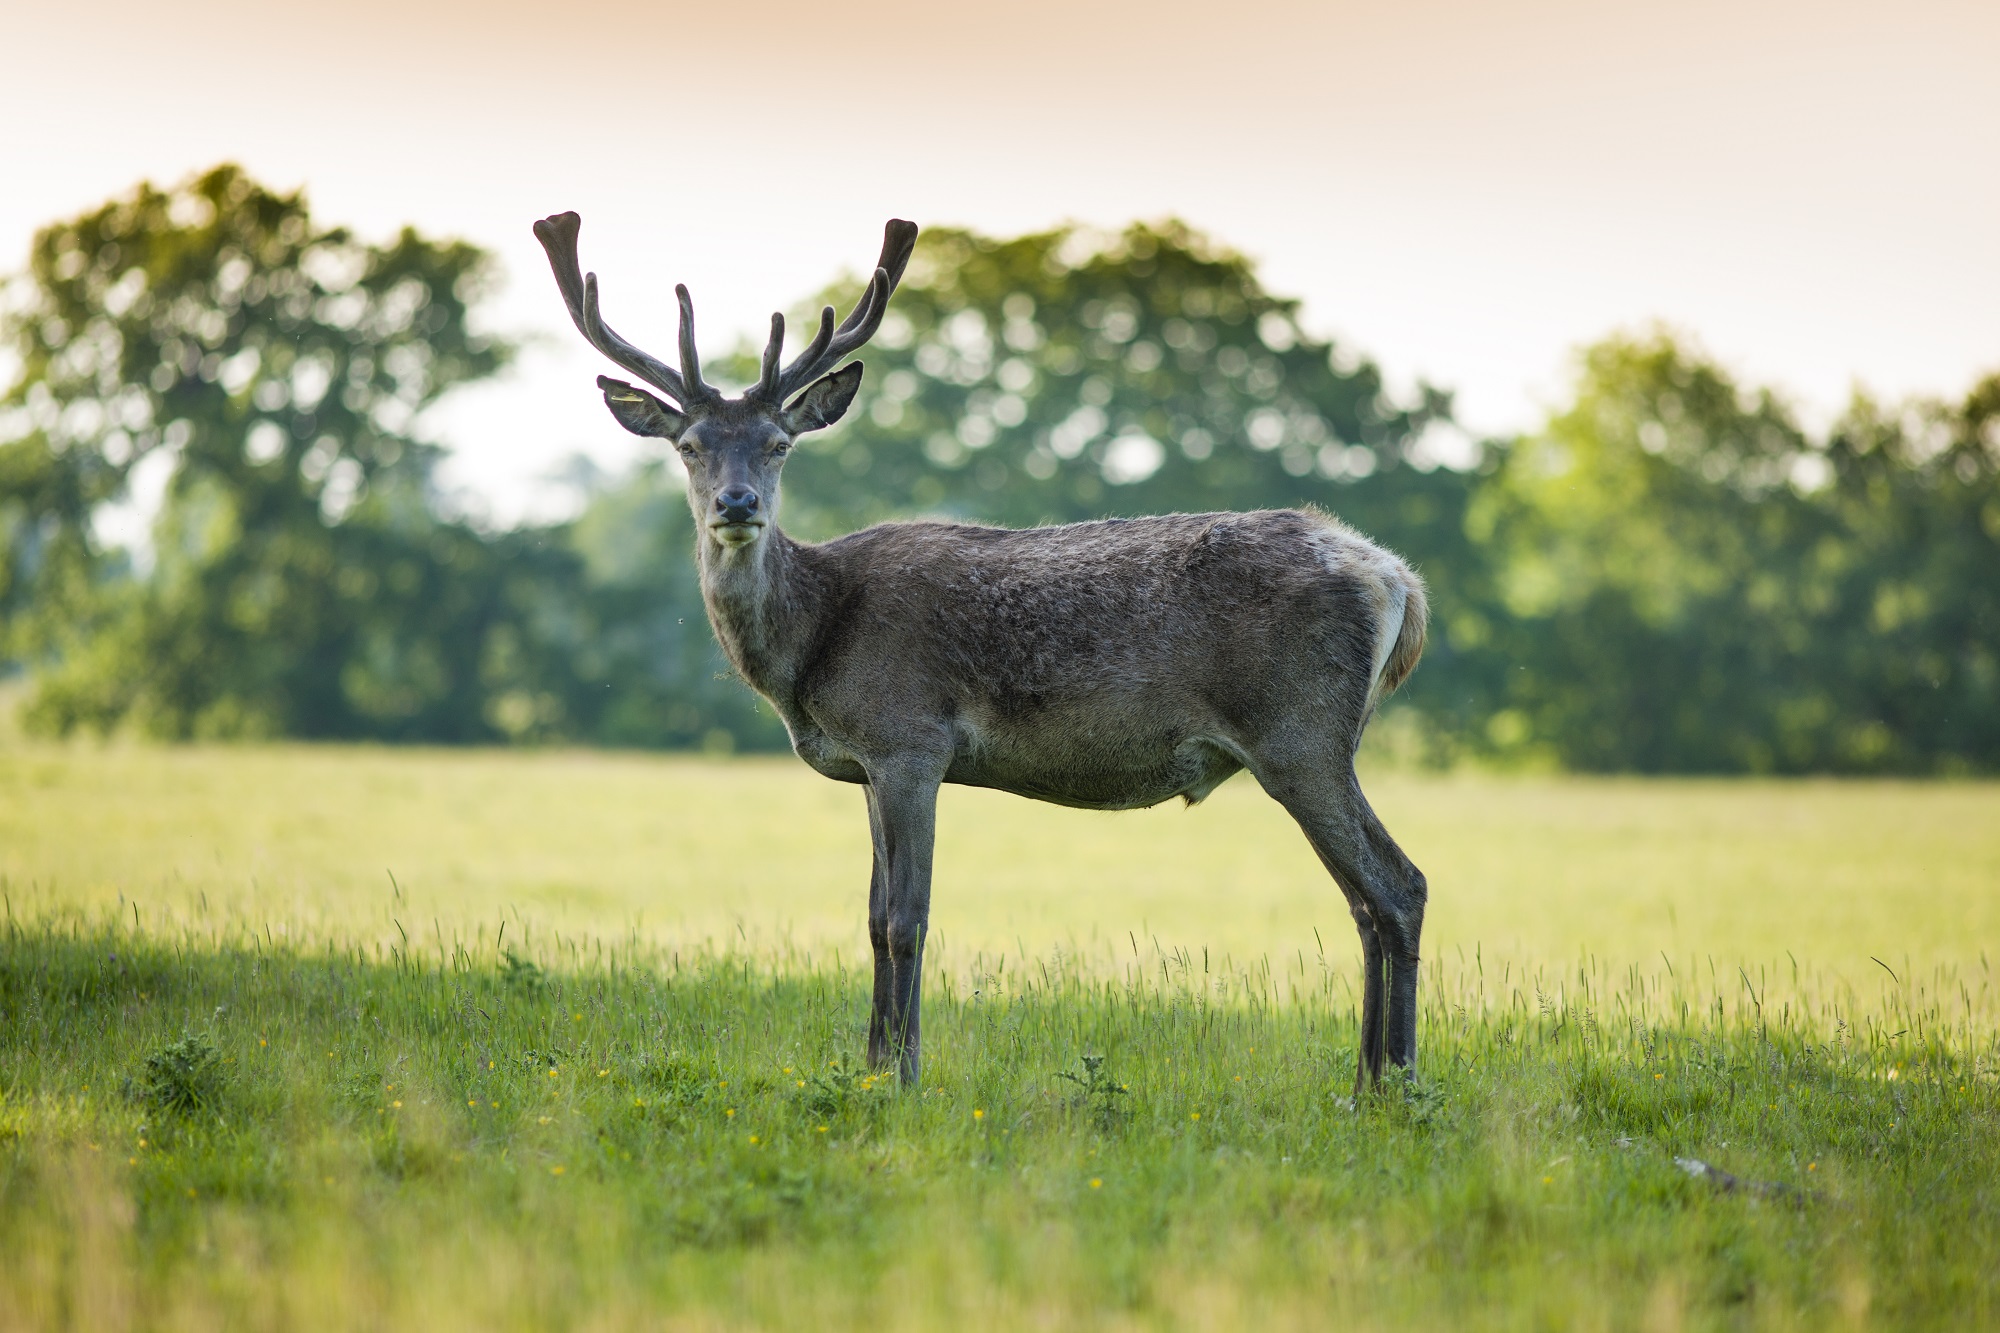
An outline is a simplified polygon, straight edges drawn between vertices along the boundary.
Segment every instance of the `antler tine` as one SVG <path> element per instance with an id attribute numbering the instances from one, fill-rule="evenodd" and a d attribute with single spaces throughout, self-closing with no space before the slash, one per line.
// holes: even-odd
<path id="1" fill-rule="evenodd" d="M 919 229 L 913 222 L 892 218 L 885 226 L 884 244 L 876 266 L 887 274 L 888 285 L 891 290 L 899 283 L 912 256 Z"/>
<path id="2" fill-rule="evenodd" d="M 889 298 L 908 265 L 919 230 L 912 222 L 894 218 L 886 226 L 883 246 L 877 265 L 860 300 L 837 330 L 829 328 L 833 312 L 829 306 L 823 313 L 821 334 L 781 375 L 779 385 L 780 397 L 788 397 L 867 342 L 885 316 Z"/>
<path id="3" fill-rule="evenodd" d="M 886 309 L 887 285 L 887 272 L 879 266 L 870 277 L 861 299 L 836 331 L 836 338 L 847 339 L 858 329 L 866 325 L 872 333 Z"/>
<path id="4" fill-rule="evenodd" d="M 719 396 L 716 390 L 702 379 L 698 351 L 696 346 L 692 302 L 689 291 L 684 284 L 677 284 L 675 289 L 680 313 L 679 348 L 682 376 L 690 392 L 700 401 L 712 401 Z"/>
<path id="5" fill-rule="evenodd" d="M 819 363 L 834 335 L 835 308 L 829 305 L 822 308 L 818 331 L 804 350 L 771 383 L 768 391 L 760 384 L 760 395 L 771 401 L 780 403 L 800 386 L 807 382 L 810 376 L 801 373 Z"/>
<path id="6" fill-rule="evenodd" d="M 593 272 L 585 274 L 583 309 L 578 325 L 592 345 L 616 363 L 669 394 L 684 405 L 690 401 L 682 378 L 666 365 L 622 339 L 602 320 L 597 276 Z"/>
<path id="7" fill-rule="evenodd" d="M 751 395 L 769 401 L 774 400 L 777 395 L 779 383 L 779 364 L 784 340 L 785 322 L 783 313 L 773 313 L 770 334 L 762 358 L 760 378 Z"/>
<path id="8" fill-rule="evenodd" d="M 809 361 L 804 354 L 786 371 L 781 383 L 783 393 L 788 396 L 836 365 L 851 352 L 863 345 L 874 332 L 886 310 L 887 282 L 886 272 L 878 267 L 849 317 L 838 328 L 832 331 L 824 346 L 819 346 L 818 352 Z"/>
<path id="9" fill-rule="evenodd" d="M 547 253 L 562 297 L 575 325 L 591 345 L 616 364 L 685 405 L 690 401 L 683 379 L 668 366 L 621 338 L 604 323 L 599 312 L 595 274 L 582 274 L 577 250 L 581 219 L 573 210 L 535 222 L 533 231 Z"/>

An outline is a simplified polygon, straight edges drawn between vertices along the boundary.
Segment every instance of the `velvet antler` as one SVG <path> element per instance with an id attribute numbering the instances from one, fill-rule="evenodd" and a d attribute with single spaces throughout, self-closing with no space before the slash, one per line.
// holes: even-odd
<path id="1" fill-rule="evenodd" d="M 681 345 L 681 373 L 623 339 L 603 321 L 600 310 L 596 274 L 582 274 L 578 255 L 579 215 L 572 210 L 536 222 L 532 230 L 547 252 L 554 275 L 576 327 L 595 348 L 622 368 L 671 396 L 685 409 L 714 401 L 719 395 L 700 378 L 698 358 L 693 353 L 692 306 L 685 287 L 677 288 L 682 316 Z"/>
<path id="2" fill-rule="evenodd" d="M 918 232 L 916 224 L 898 218 L 887 222 L 880 258 L 862 296 L 845 321 L 836 330 L 832 305 L 823 308 L 817 335 L 791 364 L 779 370 L 785 323 L 781 315 L 773 315 L 770 339 L 764 352 L 760 380 L 748 395 L 779 405 L 865 344 L 878 328 L 887 309 L 888 300 L 907 267 Z"/>

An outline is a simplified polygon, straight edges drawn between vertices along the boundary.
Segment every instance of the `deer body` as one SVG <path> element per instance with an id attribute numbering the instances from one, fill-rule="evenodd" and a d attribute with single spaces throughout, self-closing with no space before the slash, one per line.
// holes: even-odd
<path id="1" fill-rule="evenodd" d="M 944 765 L 942 779 L 1087 809 L 1139 809 L 1178 796 L 1192 804 L 1250 763 L 1276 713 L 1311 707 L 1359 719 L 1386 661 L 1378 663 L 1377 644 L 1394 643 L 1402 627 L 1393 585 L 1408 599 L 1415 577 L 1398 561 L 1320 515 L 1279 512 L 1164 516 L 1019 531 L 938 523 L 888 524 L 817 546 L 772 542 L 765 569 L 749 579 L 711 562 L 703 570 L 710 614 L 733 665 L 781 712 L 800 758 L 830 779 L 865 783 L 868 759 L 887 749 L 924 750 Z M 782 622 L 792 631 L 780 649 L 757 626 Z M 1303 658 L 1318 669 L 1291 670 Z"/>
<path id="2" fill-rule="evenodd" d="M 1300 511 L 1174 515 L 1017 530 L 933 522 L 887 523 L 822 544 L 796 543 L 775 526 L 781 462 L 795 435 L 837 421 L 859 389 L 859 363 L 818 376 L 873 333 L 914 240 L 915 228 L 891 222 L 876 278 L 838 334 L 826 309 L 816 340 L 781 374 L 782 320 L 775 318 L 759 387 L 731 401 L 701 383 L 687 292 L 682 288 L 682 371 L 677 374 L 616 337 L 597 314 L 594 280 L 578 277 L 574 213 L 536 224 L 580 330 L 609 357 L 679 400 L 676 408 L 625 382 L 600 378 L 610 409 L 629 430 L 673 440 L 687 463 L 704 600 L 720 644 L 740 673 L 780 711 L 799 757 L 824 776 L 864 786 L 874 851 L 868 919 L 876 966 L 868 1054 L 914 1080 L 920 1063 L 920 967 L 928 927 L 937 788 L 950 781 L 1088 809 L 1134 809 L 1179 796 L 1192 805 L 1244 768 L 1289 810 L 1347 898 L 1364 946 L 1359 1088 L 1414 1060 L 1417 957 L 1427 886 L 1369 809 L 1353 772 L 1353 754 L 1379 701 L 1416 666 L 1427 613 L 1422 582 L 1403 562 L 1324 514 Z"/>

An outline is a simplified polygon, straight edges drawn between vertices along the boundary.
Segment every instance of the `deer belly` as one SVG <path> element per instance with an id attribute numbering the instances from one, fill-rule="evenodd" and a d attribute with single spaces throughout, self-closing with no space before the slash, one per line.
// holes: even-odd
<path id="1" fill-rule="evenodd" d="M 945 781 L 997 789 L 1031 798 L 1073 807 L 1111 810 L 1145 808 L 1179 796 L 1194 804 L 1244 766 L 1226 749 L 1206 737 L 1138 744 L 1090 744 L 1091 738 L 1068 737 L 1055 743 L 1040 736 L 1010 736 L 1003 734 L 977 736 L 955 757 Z"/>

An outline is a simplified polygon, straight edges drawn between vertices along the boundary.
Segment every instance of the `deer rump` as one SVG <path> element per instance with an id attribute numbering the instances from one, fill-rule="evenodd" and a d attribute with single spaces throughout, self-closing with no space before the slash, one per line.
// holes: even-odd
<path id="1" fill-rule="evenodd" d="M 1138 809 L 1179 795 L 1192 805 L 1242 768 L 1315 753 L 1349 760 L 1375 707 L 1413 668 L 1422 648 L 1427 611 L 1422 582 L 1404 562 L 1323 513 L 1288 510 L 1121 519 L 1021 530 L 925 522 L 886 524 L 799 551 L 827 602 L 820 639 L 801 667 L 792 698 L 775 699 L 801 758 L 827 777 L 862 783 L 860 756 L 899 752 L 949 755 L 943 779 L 1081 808 Z"/>

